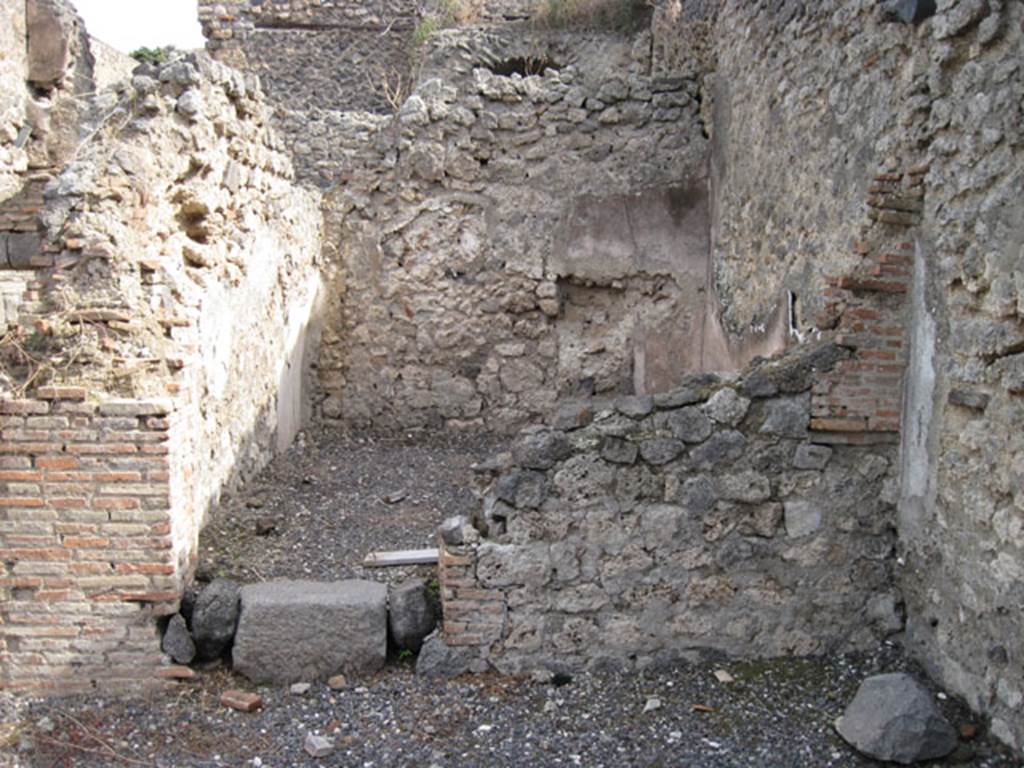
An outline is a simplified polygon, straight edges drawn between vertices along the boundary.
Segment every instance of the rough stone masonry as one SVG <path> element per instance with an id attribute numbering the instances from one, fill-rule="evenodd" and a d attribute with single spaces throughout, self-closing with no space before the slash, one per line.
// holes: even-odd
<path id="1" fill-rule="evenodd" d="M 211 53 L 136 72 L 131 82 L 90 97 L 88 41 L 63 2 L 3 3 L 0 123 L 0 291 L 3 313 L 3 684 L 12 688 L 146 678 L 160 662 L 153 615 L 171 610 L 194 565 L 196 537 L 209 503 L 286 444 L 306 417 L 372 427 L 522 430 L 477 519 L 445 555 L 445 636 L 478 662 L 504 668 L 684 653 L 708 646 L 740 655 L 827 651 L 898 630 L 931 673 L 990 718 L 995 735 L 1024 745 L 1022 656 L 1024 305 L 1022 4 L 1017 0 L 940 0 L 936 3 L 660 0 L 650 12 L 546 20 L 530 3 L 447 3 L 451 14 L 399 0 L 198 3 Z M 34 25 L 65 30 L 51 53 L 41 50 Z"/>

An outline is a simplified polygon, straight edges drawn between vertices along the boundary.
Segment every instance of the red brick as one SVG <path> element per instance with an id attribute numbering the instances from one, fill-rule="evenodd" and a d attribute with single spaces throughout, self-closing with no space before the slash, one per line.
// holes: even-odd
<path id="1" fill-rule="evenodd" d="M 73 454 L 96 455 L 125 455 L 137 453 L 138 449 L 134 444 L 128 443 L 115 443 L 103 444 L 87 443 L 85 444 L 73 444 L 67 446 L 67 451 Z"/>
<path id="2" fill-rule="evenodd" d="M 92 505 L 94 509 L 137 509 L 140 505 L 138 498 L 111 497 L 95 498 Z"/>
<path id="3" fill-rule="evenodd" d="M 38 398 L 46 400 L 69 400 L 80 401 L 85 399 L 87 395 L 86 389 L 81 387 L 59 386 L 48 386 L 37 389 L 35 393 Z"/>
<path id="4" fill-rule="evenodd" d="M 23 400 L 0 399 L 0 413 L 20 415 L 39 414 L 46 414 L 50 412 L 50 407 L 49 403 L 35 400 Z"/>
<path id="5" fill-rule="evenodd" d="M 141 564 L 129 563 L 120 563 L 115 566 L 116 573 L 133 574 L 162 575 L 173 575 L 175 571 L 174 564 L 145 563 Z"/>
<path id="6" fill-rule="evenodd" d="M 32 455 L 60 453 L 63 447 L 61 443 L 40 442 L 38 443 L 14 443 L 0 442 L 0 453 Z"/>
<path id="7" fill-rule="evenodd" d="M 0 559 L 5 559 L 21 561 L 58 561 L 71 559 L 71 553 L 67 550 L 56 548 L 39 548 L 35 549 L 0 549 Z"/>
<path id="8" fill-rule="evenodd" d="M 243 712 L 253 712 L 261 708 L 263 704 L 262 698 L 258 694 L 236 690 L 227 690 L 222 693 L 220 699 L 221 705 Z"/>
<path id="9" fill-rule="evenodd" d="M 42 469 L 74 469 L 80 467 L 80 460 L 71 456 L 40 456 L 35 461 L 35 466 Z"/>
<path id="10" fill-rule="evenodd" d="M 159 668 L 155 673 L 156 677 L 164 679 L 179 679 L 184 680 L 196 678 L 196 672 L 187 666 L 179 665 L 173 665 Z"/>
<path id="11" fill-rule="evenodd" d="M 866 430 L 867 426 L 866 420 L 862 419 L 812 419 L 810 423 L 810 429 L 820 431 L 862 431 Z"/>
<path id="12" fill-rule="evenodd" d="M 43 473 L 36 471 L 0 470 L 0 481 L 39 482 L 43 480 Z"/>
<path id="13" fill-rule="evenodd" d="M 0 497 L 0 507 L 43 507 L 46 503 L 42 498 L 34 497 Z"/>
<path id="14" fill-rule="evenodd" d="M 109 546 L 109 539 L 100 537 L 91 537 L 65 536 L 63 543 L 65 547 L 72 548 L 103 548 Z"/>

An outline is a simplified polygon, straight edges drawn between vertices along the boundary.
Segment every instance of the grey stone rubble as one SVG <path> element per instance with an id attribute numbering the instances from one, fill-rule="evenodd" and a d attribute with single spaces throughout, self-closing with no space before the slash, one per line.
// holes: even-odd
<path id="1" fill-rule="evenodd" d="M 196 647 L 183 616 L 176 613 L 169 621 L 164 633 L 162 641 L 162 650 L 178 664 L 190 664 L 196 656 Z"/>
<path id="2" fill-rule="evenodd" d="M 388 599 L 388 621 L 390 636 L 396 647 L 401 651 L 407 651 L 415 654 L 419 652 L 424 640 L 434 629 L 437 623 L 435 612 L 427 593 L 427 584 L 422 580 L 415 578 L 390 589 Z"/>
<path id="3" fill-rule="evenodd" d="M 387 587 L 375 582 L 351 580 L 331 583 L 300 581 L 279 581 L 244 586 L 241 591 L 241 610 L 232 655 L 234 669 L 254 682 L 282 684 L 325 679 L 341 671 L 367 673 L 379 669 L 386 662 L 387 644 Z"/>
<path id="4" fill-rule="evenodd" d="M 201 661 L 211 661 L 219 658 L 229 649 L 236 632 L 240 607 L 240 588 L 235 582 L 225 579 L 215 579 L 200 592 L 196 599 L 192 614 L 192 636 L 196 649 L 196 658 Z"/>
<path id="5" fill-rule="evenodd" d="M 892 673 L 868 677 L 860 686 L 854 698 L 836 724 L 837 731 L 849 743 L 868 756 L 885 761 L 907 764 L 944 757 L 954 750 L 958 742 L 956 732 L 940 713 L 928 690 L 907 673 Z"/>

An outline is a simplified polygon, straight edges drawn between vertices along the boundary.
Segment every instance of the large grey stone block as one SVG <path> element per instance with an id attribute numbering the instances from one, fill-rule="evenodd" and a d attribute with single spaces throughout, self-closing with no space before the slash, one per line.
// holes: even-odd
<path id="1" fill-rule="evenodd" d="M 307 581 L 278 581 L 246 586 L 241 591 L 241 610 L 233 653 L 233 663 L 236 670 L 256 683 L 290 684 L 301 681 L 322 680 L 340 672 L 355 674 L 374 671 L 382 667 L 386 659 L 387 635 L 387 587 L 371 581 L 349 580 L 326 583 Z"/>

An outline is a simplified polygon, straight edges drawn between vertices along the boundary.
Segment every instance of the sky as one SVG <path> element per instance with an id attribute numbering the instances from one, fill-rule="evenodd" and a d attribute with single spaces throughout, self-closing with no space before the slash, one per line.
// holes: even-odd
<path id="1" fill-rule="evenodd" d="M 201 48 L 204 43 L 197 17 L 197 0 L 71 0 L 85 22 L 88 33 L 127 54 L 140 47 L 156 48 L 171 45 L 184 49 Z"/>

